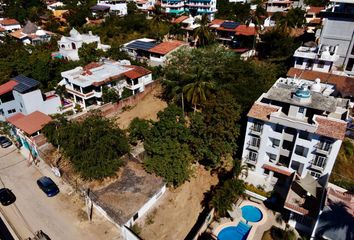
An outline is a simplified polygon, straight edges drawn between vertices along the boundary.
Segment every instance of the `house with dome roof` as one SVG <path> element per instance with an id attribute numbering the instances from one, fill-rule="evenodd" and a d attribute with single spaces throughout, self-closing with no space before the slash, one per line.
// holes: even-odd
<path id="1" fill-rule="evenodd" d="M 53 53 L 53 57 L 59 58 L 63 58 L 69 60 L 77 61 L 79 58 L 78 50 L 82 47 L 83 43 L 89 44 L 90 43 L 97 43 L 97 49 L 102 49 L 100 50 L 106 51 L 111 47 L 108 45 L 101 44 L 100 37 L 97 35 L 93 35 L 91 31 L 87 34 L 81 34 L 74 28 L 69 32 L 70 36 L 62 36 L 60 40 L 58 42 L 59 52 Z"/>

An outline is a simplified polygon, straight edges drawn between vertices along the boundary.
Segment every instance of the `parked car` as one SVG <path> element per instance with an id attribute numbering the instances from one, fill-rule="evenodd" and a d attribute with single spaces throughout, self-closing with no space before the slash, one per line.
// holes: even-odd
<path id="1" fill-rule="evenodd" d="M 7 206 L 15 202 L 16 198 L 16 197 L 10 189 L 6 188 L 2 188 L 1 190 L 0 188 L 0 201 L 3 206 Z"/>
<path id="2" fill-rule="evenodd" d="M 37 180 L 37 183 L 40 189 L 49 197 L 51 197 L 56 195 L 59 193 L 59 189 L 58 187 L 52 179 L 48 177 L 44 176 Z"/>
<path id="3" fill-rule="evenodd" d="M 0 136 L 0 145 L 2 148 L 6 148 L 12 145 L 12 143 L 8 138 L 4 136 Z"/>

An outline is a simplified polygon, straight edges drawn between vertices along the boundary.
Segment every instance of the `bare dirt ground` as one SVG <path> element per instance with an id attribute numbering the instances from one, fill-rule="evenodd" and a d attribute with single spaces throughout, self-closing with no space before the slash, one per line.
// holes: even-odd
<path id="1" fill-rule="evenodd" d="M 157 113 L 167 107 L 167 103 L 159 98 L 161 94 L 162 89 L 160 85 L 157 86 L 151 93 L 146 95 L 141 101 L 130 109 L 121 113 L 116 114 L 111 117 L 117 117 L 117 123 L 120 128 L 125 129 L 128 127 L 130 122 L 136 117 L 148 120 L 157 121 Z"/>
<path id="2" fill-rule="evenodd" d="M 204 193 L 208 191 L 212 185 L 217 185 L 217 176 L 211 176 L 209 171 L 200 166 L 196 168 L 195 175 L 190 181 L 185 183 L 177 189 L 168 189 L 162 198 L 160 199 L 155 207 L 147 213 L 145 218 L 137 223 L 142 228 L 140 235 L 144 240 L 165 240 L 176 239 L 180 240 L 184 239 L 194 225 L 202 209 L 201 202 L 204 198 Z"/>

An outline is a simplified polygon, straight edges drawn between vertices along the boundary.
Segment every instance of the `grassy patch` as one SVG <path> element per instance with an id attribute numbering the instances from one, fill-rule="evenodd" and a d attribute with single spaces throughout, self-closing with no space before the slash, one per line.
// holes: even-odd
<path id="1" fill-rule="evenodd" d="M 348 139 L 345 139 L 340 150 L 335 163 L 330 179 L 330 183 L 331 182 L 344 188 L 348 190 L 354 190 L 354 145 L 352 141 Z"/>

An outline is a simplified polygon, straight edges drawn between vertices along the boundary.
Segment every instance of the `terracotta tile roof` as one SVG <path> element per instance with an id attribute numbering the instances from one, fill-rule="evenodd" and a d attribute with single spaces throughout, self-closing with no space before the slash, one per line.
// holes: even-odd
<path id="1" fill-rule="evenodd" d="M 284 170 L 285 169 L 278 168 L 278 167 L 267 164 L 263 164 L 262 168 L 275 172 L 276 172 L 283 175 L 290 176 L 292 175 L 292 172 Z"/>
<path id="2" fill-rule="evenodd" d="M 354 95 L 354 78 L 352 77 L 343 76 L 337 75 L 330 73 L 326 73 L 314 71 L 297 69 L 295 68 L 290 68 L 287 74 L 288 77 L 293 77 L 296 75 L 298 78 L 301 74 L 301 78 L 306 80 L 310 80 L 314 81 L 316 78 L 320 78 L 321 82 L 326 82 L 332 84 L 334 84 L 339 92 L 341 93 L 342 97 L 349 97 Z"/>
<path id="3" fill-rule="evenodd" d="M 236 28 L 233 29 L 229 28 L 225 28 L 220 26 L 221 27 L 219 27 L 216 29 L 222 31 L 235 32 L 236 34 Z"/>
<path id="4" fill-rule="evenodd" d="M 14 31 L 10 33 L 11 36 L 18 39 L 21 39 L 27 36 L 27 35 L 23 33 L 23 29 L 19 29 L 19 30 Z"/>
<path id="5" fill-rule="evenodd" d="M 345 136 L 345 133 L 347 125 L 346 122 L 319 116 L 316 116 L 315 120 L 318 124 L 318 128 L 316 130 L 316 134 L 336 139 L 343 140 Z"/>
<path id="6" fill-rule="evenodd" d="M 0 32 L 5 32 L 7 30 L 1 27 L 0 28 Z"/>
<path id="7" fill-rule="evenodd" d="M 310 8 L 306 11 L 309 13 L 315 13 L 316 15 L 320 13 L 320 11 L 325 9 L 325 7 L 320 7 L 310 6 Z"/>
<path id="8" fill-rule="evenodd" d="M 294 204 L 293 204 L 286 202 L 284 203 L 284 207 L 290 210 L 298 213 L 302 215 L 307 215 L 309 214 L 309 210 L 305 209 Z"/>
<path id="9" fill-rule="evenodd" d="M 23 131 L 29 135 L 31 135 L 41 130 L 44 126 L 45 125 L 51 121 L 52 119 L 51 117 L 41 112 L 37 111 L 34 112 L 26 116 L 21 113 L 18 113 L 13 116 L 9 118 L 6 120 L 17 128 Z"/>
<path id="10" fill-rule="evenodd" d="M 181 16 L 177 18 L 172 20 L 172 23 L 176 23 L 176 24 L 180 23 L 189 18 L 189 16 Z"/>
<path id="11" fill-rule="evenodd" d="M 0 85 L 0 95 L 2 95 L 9 92 L 13 90 L 13 88 L 19 83 L 15 82 L 17 81 L 11 80 L 9 81 L 4 84 Z"/>
<path id="12" fill-rule="evenodd" d="M 133 68 L 133 69 L 127 72 L 123 73 L 125 76 L 131 79 L 135 79 L 149 74 L 151 73 L 151 71 L 139 66 L 129 66 Z"/>
<path id="13" fill-rule="evenodd" d="M 236 27 L 236 35 L 251 36 L 257 35 L 255 34 L 257 33 L 255 27 L 250 27 L 246 25 L 238 25 L 240 26 Z"/>
<path id="14" fill-rule="evenodd" d="M 226 21 L 227 20 L 219 19 L 215 19 L 211 21 L 210 25 L 220 25 Z"/>
<path id="15" fill-rule="evenodd" d="M 315 24 L 320 24 L 322 20 L 319 18 L 314 18 L 316 19 L 312 19 L 310 22 L 310 23 Z"/>
<path id="16" fill-rule="evenodd" d="M 246 116 L 262 120 L 267 121 L 269 120 L 269 115 L 274 112 L 276 112 L 280 109 L 277 107 L 271 106 L 267 104 L 255 102 Z"/>
<path id="17" fill-rule="evenodd" d="M 2 20 L 0 20 L 0 24 L 5 26 L 14 25 L 18 25 L 19 23 L 16 19 L 6 18 Z"/>
<path id="18" fill-rule="evenodd" d="M 186 43 L 181 41 L 173 40 L 174 41 L 169 41 L 163 42 L 150 49 L 149 48 L 149 52 L 164 55 L 170 52 L 183 45 L 186 45 Z"/>

